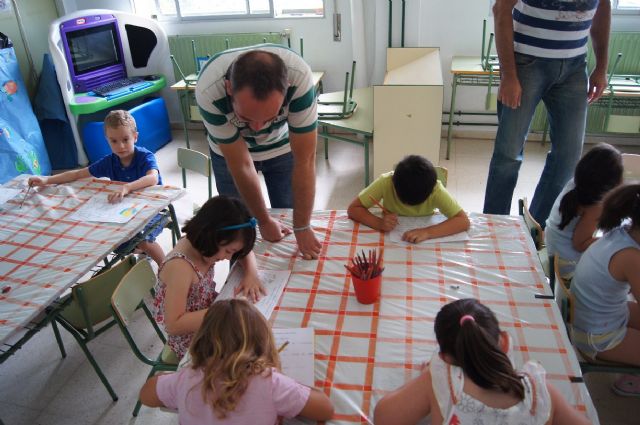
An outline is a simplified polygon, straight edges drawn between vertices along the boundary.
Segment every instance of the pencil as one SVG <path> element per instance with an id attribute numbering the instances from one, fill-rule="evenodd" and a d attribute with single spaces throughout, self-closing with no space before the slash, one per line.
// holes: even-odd
<path id="1" fill-rule="evenodd" d="M 21 209 L 23 205 L 31 190 L 32 186 L 33 185 L 29 184 L 28 189 L 19 207 Z"/>
<path id="2" fill-rule="evenodd" d="M 278 350 L 278 353 L 280 353 L 286 348 L 289 343 L 288 339 L 287 341 L 286 341 L 282 344 Z"/>
<path id="3" fill-rule="evenodd" d="M 391 212 L 387 209 L 376 199 L 373 196 L 369 195 L 370 198 L 374 203 L 376 205 L 384 211 L 382 212 L 388 213 L 386 214 L 391 214 Z"/>

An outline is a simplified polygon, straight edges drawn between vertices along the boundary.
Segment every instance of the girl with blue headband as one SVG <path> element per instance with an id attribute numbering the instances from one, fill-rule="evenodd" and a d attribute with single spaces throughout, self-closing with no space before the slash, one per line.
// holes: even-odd
<path id="1" fill-rule="evenodd" d="M 168 337 L 168 345 L 180 359 L 187 351 L 193 336 L 199 328 L 208 309 L 218 294 L 214 277 L 214 269 L 217 261 L 236 259 L 244 270 L 244 277 L 237 291 L 253 302 L 257 301 L 265 291 L 258 278 L 255 256 L 252 252 L 256 237 L 256 220 L 252 217 L 244 204 L 239 199 L 223 196 L 217 196 L 208 200 L 197 213 L 182 229 L 185 235 L 168 255 L 158 270 L 158 280 L 156 284 L 154 304 L 156 322 L 163 324 Z"/>

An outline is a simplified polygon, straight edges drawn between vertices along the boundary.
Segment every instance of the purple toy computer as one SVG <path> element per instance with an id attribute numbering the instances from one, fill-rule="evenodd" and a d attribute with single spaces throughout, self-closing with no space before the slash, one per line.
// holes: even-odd
<path id="1" fill-rule="evenodd" d="M 73 87 L 75 93 L 87 92 L 98 86 L 127 77 L 118 24 L 116 17 L 110 14 L 99 14 L 101 15 L 85 16 L 65 21 L 60 24 L 60 33 Z"/>

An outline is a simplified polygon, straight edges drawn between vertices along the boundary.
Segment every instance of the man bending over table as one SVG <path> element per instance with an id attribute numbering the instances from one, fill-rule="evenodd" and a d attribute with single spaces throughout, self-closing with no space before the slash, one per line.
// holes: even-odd
<path id="1" fill-rule="evenodd" d="M 207 131 L 217 189 L 220 195 L 241 196 L 257 219 L 262 237 L 269 241 L 278 241 L 293 231 L 300 251 L 305 259 L 317 259 L 321 246 L 309 224 L 315 195 L 315 157 L 317 137 L 317 108 L 311 70 L 299 55 L 283 46 L 266 44 L 259 46 L 228 50 L 213 56 L 202 70 L 196 88 L 196 99 Z M 272 208 L 293 208 L 293 230 L 269 216 L 261 191 L 257 171 L 263 172 Z"/>

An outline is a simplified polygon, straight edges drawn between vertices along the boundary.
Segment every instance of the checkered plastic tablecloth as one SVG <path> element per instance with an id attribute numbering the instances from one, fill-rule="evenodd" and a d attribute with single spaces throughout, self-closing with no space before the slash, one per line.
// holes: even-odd
<path id="1" fill-rule="evenodd" d="M 349 220 L 345 211 L 321 211 L 313 213 L 312 224 L 323 246 L 319 261 L 305 261 L 298 256 L 294 237 L 290 236 L 278 243 L 259 242 L 255 249 L 260 269 L 292 269 L 291 277 L 271 320 L 274 327 L 314 327 L 316 336 L 315 353 L 315 384 L 330 396 L 335 406 L 335 416 L 331 424 L 349 424 L 372 423 L 374 405 L 386 392 L 396 388 L 417 374 L 422 363 L 428 360 L 437 346 L 432 323 L 441 306 L 457 298 L 476 297 L 495 312 L 503 329 L 510 334 L 513 346 L 512 356 L 517 367 L 531 359 L 541 362 L 547 372 L 547 378 L 581 411 L 586 411 L 594 423 L 599 422 L 584 382 L 571 382 L 581 375 L 577 360 L 566 334 L 560 313 L 553 299 L 546 298 L 551 292 L 537 258 L 532 241 L 519 217 L 471 214 L 471 240 L 464 242 L 411 246 L 392 243 L 385 235 Z M 357 303 L 350 279 L 343 265 L 361 249 L 384 248 L 384 269 L 381 300 L 371 306 Z M 274 210 L 274 216 L 291 225 L 290 212 Z"/>
<path id="2" fill-rule="evenodd" d="M 0 206 L 0 288 L 10 287 L 6 293 L 0 293 L 0 343 L 7 344 L 13 335 L 22 329 L 67 289 L 88 272 L 115 248 L 141 231 L 148 221 L 170 203 L 185 194 L 183 189 L 167 186 L 156 186 L 130 194 L 128 198 L 139 199 L 147 205 L 125 224 L 72 221 L 68 218 L 91 197 L 104 196 L 120 187 L 122 183 L 96 179 L 85 179 L 62 185 L 51 185 L 32 189 L 21 208 L 27 189 L 26 176 L 19 176 L 2 187 L 24 190 L 13 199 Z"/>

